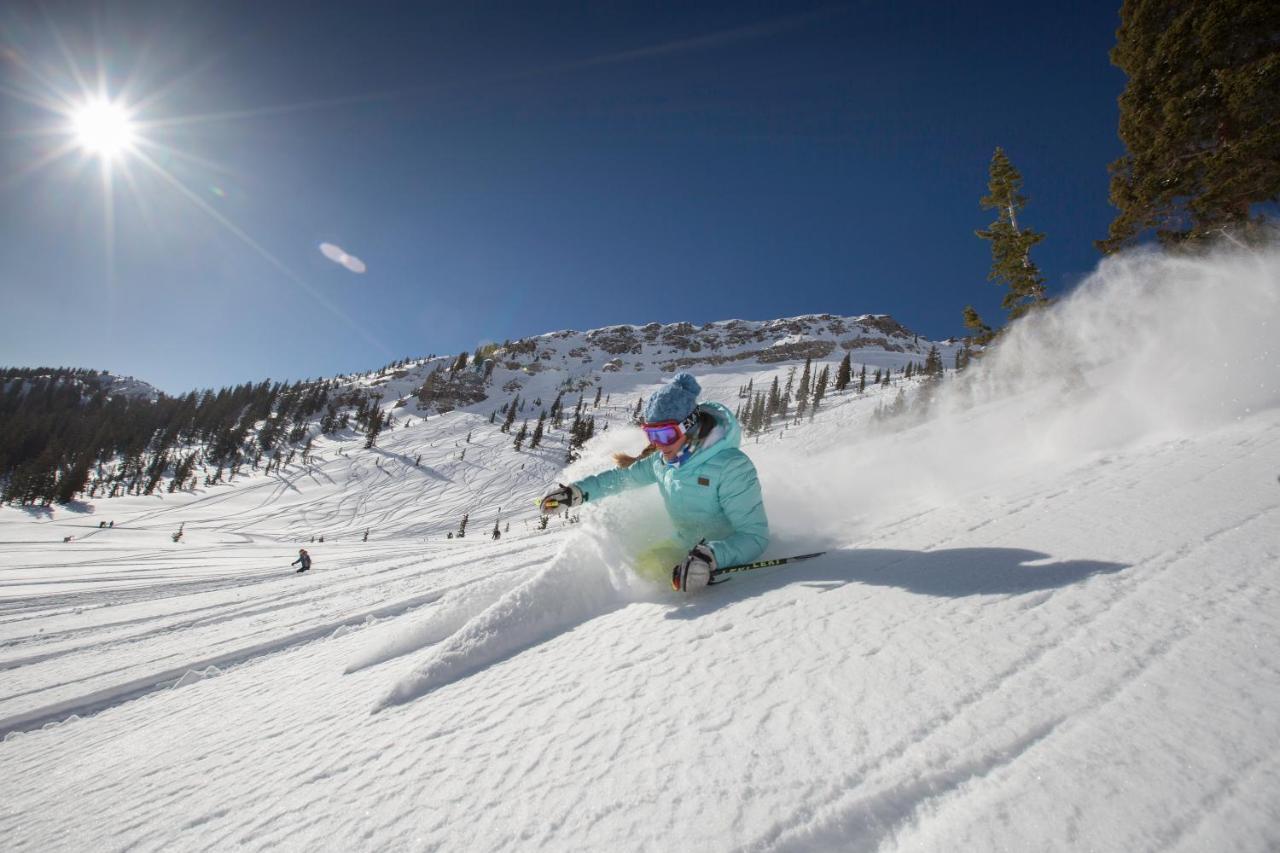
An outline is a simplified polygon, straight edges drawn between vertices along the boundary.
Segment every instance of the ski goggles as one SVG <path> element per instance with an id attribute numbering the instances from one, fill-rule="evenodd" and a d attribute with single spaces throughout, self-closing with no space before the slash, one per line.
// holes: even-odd
<path id="1" fill-rule="evenodd" d="M 684 434 L 684 429 L 681 423 L 677 421 L 666 421 L 654 423 L 646 423 L 641 426 L 643 430 L 651 443 L 663 447 L 670 446 L 678 442 Z"/>

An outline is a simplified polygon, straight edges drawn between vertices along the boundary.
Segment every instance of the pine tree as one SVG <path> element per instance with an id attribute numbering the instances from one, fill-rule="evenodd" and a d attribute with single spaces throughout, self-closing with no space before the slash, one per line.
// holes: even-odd
<path id="1" fill-rule="evenodd" d="M 637 424 L 642 423 L 642 409 L 643 397 L 637 399 L 636 405 L 632 415 L 632 421 Z"/>
<path id="2" fill-rule="evenodd" d="M 866 388 L 867 380 L 867 374 L 865 362 L 861 367 L 858 389 L 859 393 L 864 393 Z"/>
<path id="3" fill-rule="evenodd" d="M 810 415 L 810 420 L 814 417 L 825 395 L 826 388 L 828 384 L 829 372 L 829 366 L 824 366 L 815 384 Z"/>
<path id="4" fill-rule="evenodd" d="M 994 330 L 984 322 L 976 310 L 971 306 L 966 306 L 963 312 L 965 326 L 972 331 L 971 340 L 974 345 L 985 345 L 991 342 L 995 336 Z"/>
<path id="5" fill-rule="evenodd" d="M 906 399 L 904 389 L 900 388 L 889 411 L 890 416 L 897 417 L 905 413 L 906 409 Z"/>
<path id="6" fill-rule="evenodd" d="M 944 367 L 942 357 L 936 344 L 929 349 L 923 369 L 923 371 L 929 381 L 935 381 L 942 378 L 944 371 Z"/>
<path id="7" fill-rule="evenodd" d="M 846 353 L 839 365 L 835 383 L 835 391 L 845 391 L 852 379 L 851 358 L 851 353 Z"/>
<path id="8" fill-rule="evenodd" d="M 796 413 L 797 417 L 803 417 L 806 413 L 809 402 L 811 375 L 811 358 L 807 358 L 799 382 L 796 393 L 796 398 L 797 406 Z"/>
<path id="9" fill-rule="evenodd" d="M 767 415 L 771 418 L 780 414 L 784 410 L 778 377 L 774 376 L 768 396 L 767 407 Z"/>
<path id="10" fill-rule="evenodd" d="M 375 447 L 377 438 L 383 427 L 383 418 L 380 410 L 375 407 L 369 417 L 366 441 L 364 445 L 365 449 L 371 449 Z"/>
<path id="11" fill-rule="evenodd" d="M 1021 194 L 1022 177 L 1001 148 L 997 147 L 990 164 L 988 194 L 980 200 L 982 208 L 998 210 L 997 218 L 988 229 L 976 231 L 977 236 L 991 242 L 992 264 L 988 280 L 1006 285 L 1009 289 L 1002 301 L 1002 307 L 1008 311 L 1010 320 L 1016 319 L 1032 308 L 1042 305 L 1047 301 L 1043 278 L 1029 255 L 1030 249 L 1043 240 L 1045 235 L 1019 226 L 1018 215 L 1027 202 L 1027 197 Z"/>
<path id="12" fill-rule="evenodd" d="M 517 414 L 517 407 L 515 404 L 519 397 L 517 396 L 508 406 L 506 416 L 503 424 L 499 430 L 504 433 L 509 433 Z"/>
<path id="13" fill-rule="evenodd" d="M 526 419 L 517 433 L 514 440 L 515 451 L 520 452 L 524 442 L 528 436 L 528 421 Z"/>
<path id="14" fill-rule="evenodd" d="M 531 450 L 539 447 L 543 437 L 546 418 L 546 413 L 544 409 L 540 414 L 534 430 L 530 440 L 529 447 Z"/>
<path id="15" fill-rule="evenodd" d="M 466 527 L 469 519 L 469 513 L 465 513 L 461 520 L 459 529 L 456 535 L 456 538 L 465 538 Z"/>
<path id="16" fill-rule="evenodd" d="M 603 389 L 602 386 L 599 386 L 593 403 L 593 408 L 598 408 L 600 405 L 603 393 Z"/>
<path id="17" fill-rule="evenodd" d="M 765 402 L 764 393 L 760 393 L 755 396 L 752 407 L 749 430 L 750 434 L 759 434 L 764 428 Z"/>
<path id="18" fill-rule="evenodd" d="M 1110 253 L 1152 228 L 1163 243 L 1177 244 L 1221 230 L 1252 236 L 1261 234 L 1262 205 L 1280 200 L 1280 5 L 1272 0 L 1125 0 L 1111 61 L 1129 76 L 1119 100 L 1119 133 L 1126 153 L 1110 165 L 1110 201 L 1119 211 L 1099 249 Z"/>

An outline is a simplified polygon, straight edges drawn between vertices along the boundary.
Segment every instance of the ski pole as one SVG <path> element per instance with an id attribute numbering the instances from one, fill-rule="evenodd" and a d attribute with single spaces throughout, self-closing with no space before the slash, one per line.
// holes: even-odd
<path id="1" fill-rule="evenodd" d="M 713 579 L 727 574 L 764 568 L 810 559 L 824 555 L 827 552 L 823 551 L 787 557 L 722 567 L 713 570 L 711 574 Z"/>

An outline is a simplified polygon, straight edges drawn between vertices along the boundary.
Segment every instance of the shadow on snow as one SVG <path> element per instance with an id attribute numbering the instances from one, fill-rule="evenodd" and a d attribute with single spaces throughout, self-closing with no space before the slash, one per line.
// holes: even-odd
<path id="1" fill-rule="evenodd" d="M 852 583 L 900 588 L 921 595 L 956 598 L 984 595 L 1012 596 L 1070 586 L 1095 575 L 1115 573 L 1129 567 L 1125 564 L 1093 560 L 1052 560 L 1049 554 L 1023 549 L 998 548 L 963 548 L 932 551 L 914 551 L 883 549 L 838 549 L 813 560 L 732 576 L 728 582 L 668 613 L 668 618 L 693 618 L 725 604 L 794 584 L 823 587 L 827 591 Z"/>

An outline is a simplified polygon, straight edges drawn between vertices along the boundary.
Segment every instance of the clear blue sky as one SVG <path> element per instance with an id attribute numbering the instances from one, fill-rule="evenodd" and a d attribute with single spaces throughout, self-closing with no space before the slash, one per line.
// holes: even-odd
<path id="1" fill-rule="evenodd" d="M 0 25 L 0 365 L 78 365 L 134 375 L 173 393 L 266 378 L 292 379 L 368 369 L 401 357 L 472 349 L 478 342 L 620 323 L 762 319 L 808 313 L 888 313 L 933 339 L 961 334 L 964 304 L 997 318 L 1001 290 L 987 281 L 989 246 L 972 235 L 994 217 L 979 207 L 992 150 L 1002 145 L 1023 174 L 1030 202 L 1022 222 L 1049 235 L 1033 255 L 1057 295 L 1094 268 L 1109 218 L 1106 165 L 1120 153 L 1115 106 L 1125 77 L 1109 64 L 1119 2 L 1048 3 L 803 3 L 125 3 L 5 4 Z M 68 141 L 67 118 L 41 104 L 100 82 L 134 111 L 139 150 L 115 159 L 108 194 L 100 162 Z M 318 245 L 338 243 L 368 265 L 360 276 L 323 257 Z"/>

